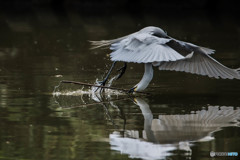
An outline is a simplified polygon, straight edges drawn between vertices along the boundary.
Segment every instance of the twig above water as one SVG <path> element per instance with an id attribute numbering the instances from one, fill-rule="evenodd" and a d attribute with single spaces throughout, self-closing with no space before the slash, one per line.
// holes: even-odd
<path id="1" fill-rule="evenodd" d="M 97 87 L 108 89 L 116 90 L 121 91 L 127 93 L 129 93 L 129 90 L 128 89 L 124 89 L 115 87 L 101 86 L 103 85 L 91 84 L 82 82 L 72 81 L 67 80 L 63 80 L 59 82 L 62 83 L 68 83 L 73 84 L 86 86 Z M 132 91 L 136 93 L 144 94 L 148 95 L 150 93 L 138 91 Z"/>

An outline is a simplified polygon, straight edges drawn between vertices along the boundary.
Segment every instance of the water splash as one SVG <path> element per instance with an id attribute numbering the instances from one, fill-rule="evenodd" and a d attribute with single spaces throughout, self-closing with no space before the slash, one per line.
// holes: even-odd
<path id="1" fill-rule="evenodd" d="M 106 88 L 104 89 L 96 87 L 88 87 L 80 85 L 76 85 L 71 83 L 62 83 L 60 82 L 55 88 L 52 94 L 53 95 L 53 99 L 57 105 L 57 106 L 52 107 L 53 110 L 61 111 L 63 109 L 70 109 L 82 107 L 86 106 L 90 106 L 92 104 L 102 104 L 102 102 L 108 102 L 112 100 L 115 100 L 120 98 L 125 97 L 126 93 L 118 90 L 108 89 Z M 115 79 L 116 79 L 116 75 L 115 77 L 111 78 L 107 84 L 104 86 L 106 86 L 110 87 Z M 99 80 L 96 80 L 95 85 L 102 85 L 97 81 Z"/>
<path id="2" fill-rule="evenodd" d="M 60 95 L 67 96 L 78 96 L 86 94 L 90 94 L 89 91 L 85 91 L 80 89 L 79 90 L 73 91 L 66 91 L 68 90 L 63 91 L 59 91 L 53 92 L 53 96 L 62 96 Z"/>
<path id="3" fill-rule="evenodd" d="M 95 87 L 95 86 L 90 87 L 86 88 L 83 85 L 81 89 L 77 88 L 76 90 L 77 85 L 67 84 L 69 85 L 64 84 L 60 82 L 59 85 L 55 86 L 55 88 L 52 94 L 54 95 L 52 96 L 77 96 L 88 95 L 91 97 L 99 96 L 102 97 L 100 95 L 110 96 L 113 95 L 124 95 L 127 94 L 121 91 L 111 89 Z M 116 81 L 117 76 L 115 76 L 111 78 L 105 86 L 110 87 L 112 84 L 115 79 Z M 99 86 L 101 85 L 98 80 L 97 78 L 94 84 Z"/>

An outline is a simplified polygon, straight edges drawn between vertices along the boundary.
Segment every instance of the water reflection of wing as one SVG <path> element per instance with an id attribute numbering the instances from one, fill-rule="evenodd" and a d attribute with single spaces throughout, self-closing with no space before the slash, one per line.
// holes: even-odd
<path id="1" fill-rule="evenodd" d="M 237 124 L 230 122 L 235 122 L 240 115 L 240 110 L 236 110 L 232 107 L 209 106 L 207 110 L 195 111 L 197 112 L 192 114 L 178 115 L 159 115 L 158 119 L 155 119 L 152 121 L 151 128 L 158 142 L 163 143 L 172 143 L 180 141 L 190 141 L 207 140 L 211 140 L 211 133 L 217 131 L 221 129 L 221 127 L 234 126 Z"/>
<path id="2" fill-rule="evenodd" d="M 140 108 L 144 117 L 144 127 L 143 138 L 149 141 L 162 144 L 177 143 L 181 141 L 196 141 L 205 139 L 206 140 L 210 140 L 211 133 L 219 130 L 223 127 L 232 126 L 236 126 L 237 124 L 231 122 L 236 122 L 239 117 L 240 119 L 240 109 L 236 110 L 232 107 L 209 106 L 207 110 L 197 111 L 191 114 L 179 115 L 159 115 L 158 119 L 153 119 L 151 111 L 148 104 L 144 101 L 142 99 L 136 98 L 136 103 Z"/>
<path id="3" fill-rule="evenodd" d="M 190 114 L 178 115 L 159 115 L 157 119 L 154 119 L 151 111 L 148 104 L 143 100 L 139 98 L 135 98 L 135 102 L 140 108 L 144 117 L 144 129 L 142 135 L 137 131 L 128 130 L 124 132 L 127 137 L 121 137 L 115 133 L 110 135 L 110 142 L 113 149 L 117 150 L 134 157 L 139 157 L 143 158 L 149 156 L 151 156 L 147 158 L 153 159 L 157 159 L 157 156 L 167 155 L 168 151 L 174 150 L 174 148 L 178 148 L 182 150 L 189 151 L 191 154 L 190 142 L 203 141 L 209 141 L 213 139 L 211 133 L 215 132 L 221 129 L 221 127 L 233 126 L 237 126 L 237 121 L 240 117 L 240 109 L 235 110 L 233 107 L 229 107 L 209 106 L 207 110 L 203 109 L 199 111 L 194 111 Z M 155 154 L 155 158 L 153 156 Z M 144 139 L 145 141 L 141 140 Z"/>

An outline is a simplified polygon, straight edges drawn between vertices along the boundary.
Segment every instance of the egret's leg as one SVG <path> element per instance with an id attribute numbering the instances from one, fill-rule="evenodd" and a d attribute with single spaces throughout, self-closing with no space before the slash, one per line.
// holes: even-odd
<path id="1" fill-rule="evenodd" d="M 103 81 L 98 82 L 100 85 L 105 86 L 106 83 L 114 67 L 116 63 L 116 61 L 114 61 L 111 67 L 108 72 L 106 77 L 105 77 Z M 99 88 L 98 88 L 94 91 L 96 92 Z"/>
<path id="2" fill-rule="evenodd" d="M 115 61 L 114 61 L 106 76 L 102 82 L 99 83 L 102 83 L 103 87 L 105 85 L 114 67 L 117 62 Z"/>
<path id="3" fill-rule="evenodd" d="M 99 84 L 103 86 L 105 86 L 106 83 L 113 69 L 117 62 L 115 61 L 114 61 L 106 76 L 103 81 L 100 81 Z M 127 63 L 125 62 L 124 61 L 124 66 L 117 70 L 119 71 L 120 71 L 120 72 L 117 78 L 115 79 L 118 79 L 122 77 L 125 72 L 127 67 Z M 99 88 L 98 88 L 94 91 L 96 92 Z M 104 91 L 102 89 L 101 87 L 101 91 Z"/>
<path id="4" fill-rule="evenodd" d="M 127 63 L 125 62 L 124 61 L 124 66 L 117 70 L 120 71 L 121 71 L 117 78 L 115 79 L 120 79 L 123 75 L 125 72 L 127 67 Z"/>

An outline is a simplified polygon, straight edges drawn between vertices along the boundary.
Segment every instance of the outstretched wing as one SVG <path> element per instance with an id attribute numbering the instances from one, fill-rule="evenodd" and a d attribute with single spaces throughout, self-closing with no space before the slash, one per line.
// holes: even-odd
<path id="1" fill-rule="evenodd" d="M 109 48 L 114 51 L 110 55 L 112 61 L 122 61 L 126 62 L 145 63 L 153 63 L 165 61 L 175 61 L 186 58 L 184 57 L 193 51 L 196 52 L 206 54 L 210 54 L 214 53 L 214 50 L 202 47 L 189 43 L 177 40 L 170 37 L 160 37 L 153 34 L 141 32 L 137 32 L 117 39 L 110 40 L 94 41 L 90 41 L 93 46 L 92 48 Z"/>
<path id="2" fill-rule="evenodd" d="M 180 60 L 172 62 L 161 62 L 159 66 L 159 70 L 163 70 L 180 71 L 187 72 L 195 74 L 203 75 L 205 76 L 206 75 L 210 77 L 218 78 L 220 77 L 224 79 L 232 79 L 237 78 L 235 79 L 240 79 L 240 70 L 236 69 L 231 69 L 223 65 L 211 57 L 209 55 L 195 52 L 190 53 L 192 54 L 187 55 L 185 59 Z"/>
<path id="3" fill-rule="evenodd" d="M 141 63 L 153 63 L 154 66 L 159 66 L 159 70 L 169 70 L 182 71 L 191 73 L 195 74 L 204 75 L 211 77 L 227 79 L 234 79 L 232 78 L 240 79 L 240 73 L 239 69 L 232 69 L 228 68 L 217 61 L 208 55 L 215 53 L 215 51 L 211 49 L 195 45 L 195 44 L 177 40 L 166 35 L 162 36 L 162 34 L 156 34 L 159 32 L 154 33 L 156 27 L 154 28 L 150 28 L 144 29 L 140 31 L 117 39 L 102 41 L 92 41 L 92 43 L 95 48 L 104 47 L 109 47 L 113 51 L 110 55 L 112 61 L 119 61 Z M 149 32 L 145 32 L 146 29 Z"/>
<path id="4" fill-rule="evenodd" d="M 139 33 L 128 37 L 127 38 L 120 41 L 112 44 L 110 48 L 113 52 L 110 55 L 112 61 L 122 61 L 127 62 L 144 63 L 148 63 L 164 61 L 174 61 L 179 60 L 184 58 L 184 56 L 183 56 L 173 49 L 167 45 L 167 43 L 172 40 L 168 38 L 159 38 L 147 33 Z"/>

